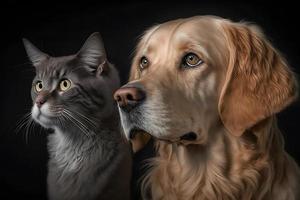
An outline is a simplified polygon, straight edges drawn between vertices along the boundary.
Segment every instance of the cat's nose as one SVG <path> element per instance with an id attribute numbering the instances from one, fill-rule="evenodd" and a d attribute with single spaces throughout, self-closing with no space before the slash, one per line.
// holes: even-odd
<path id="1" fill-rule="evenodd" d="M 45 95 L 38 95 L 35 101 L 36 104 L 39 109 L 47 100 L 47 96 Z"/>
<path id="2" fill-rule="evenodd" d="M 125 111 L 128 112 L 132 110 L 134 108 L 145 99 L 146 95 L 143 89 L 139 87 L 136 87 L 132 84 L 128 84 L 117 90 L 114 94 L 114 98 L 117 102 L 120 108 Z"/>

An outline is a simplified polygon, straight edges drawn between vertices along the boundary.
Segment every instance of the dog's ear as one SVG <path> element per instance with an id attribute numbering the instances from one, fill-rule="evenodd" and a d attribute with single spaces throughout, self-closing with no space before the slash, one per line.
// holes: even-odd
<path id="1" fill-rule="evenodd" d="M 240 136 L 246 131 L 262 120 L 280 111 L 297 98 L 297 84 L 293 73 L 289 68 L 286 62 L 283 58 L 265 38 L 259 28 L 255 26 L 228 22 L 224 26 L 229 49 L 229 57 L 227 70 L 223 87 L 221 93 L 218 107 L 221 119 L 226 129 L 232 134 L 236 136 Z"/>

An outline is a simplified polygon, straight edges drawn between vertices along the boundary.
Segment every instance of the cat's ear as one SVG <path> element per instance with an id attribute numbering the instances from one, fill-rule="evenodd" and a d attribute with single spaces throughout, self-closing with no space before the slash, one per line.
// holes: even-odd
<path id="1" fill-rule="evenodd" d="M 96 33 L 91 34 L 77 54 L 77 56 L 81 61 L 87 65 L 94 71 L 99 75 L 100 74 L 107 69 L 108 65 L 104 45 L 101 37 L 99 33 L 95 32 Z"/>
<path id="2" fill-rule="evenodd" d="M 23 43 L 27 54 L 30 60 L 35 67 L 39 66 L 41 62 L 42 62 L 48 58 L 49 56 L 41 51 L 36 47 L 28 40 L 24 38 L 23 39 Z"/>

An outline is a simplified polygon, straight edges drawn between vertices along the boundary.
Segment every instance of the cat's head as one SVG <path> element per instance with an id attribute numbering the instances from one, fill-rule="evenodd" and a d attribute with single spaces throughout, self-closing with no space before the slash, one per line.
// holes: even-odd
<path id="1" fill-rule="evenodd" d="M 115 106 L 112 97 L 114 92 L 119 86 L 119 79 L 118 74 L 114 67 L 108 62 L 102 40 L 99 33 L 93 33 L 86 41 L 80 50 L 74 55 L 58 57 L 53 57 L 41 51 L 26 39 L 23 40 L 26 51 L 29 58 L 36 70 L 36 75 L 33 81 L 32 86 L 31 94 L 33 102 L 32 113 L 32 118 L 41 125 L 46 128 L 61 128 L 76 127 L 83 131 L 95 127 L 99 121 L 112 115 L 115 110 Z"/>

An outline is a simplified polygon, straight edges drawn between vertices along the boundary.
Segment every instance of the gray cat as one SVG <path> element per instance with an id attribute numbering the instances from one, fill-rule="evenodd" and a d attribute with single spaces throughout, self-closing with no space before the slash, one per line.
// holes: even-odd
<path id="1" fill-rule="evenodd" d="M 43 127 L 53 129 L 54 133 L 48 136 L 48 148 L 50 155 L 48 166 L 48 195 L 51 200 L 62 200 L 76 199 L 80 200 L 107 199 L 111 200 L 118 199 L 129 199 L 131 168 L 131 159 L 129 146 L 121 136 L 117 109 L 113 100 L 113 93 L 119 86 L 119 78 L 116 69 L 108 62 L 103 44 L 99 33 L 94 33 L 87 40 L 79 52 L 75 55 L 60 57 L 52 57 L 42 52 L 27 40 L 23 39 L 24 45 L 28 56 L 36 70 L 36 75 L 33 81 L 31 94 L 33 99 L 32 118 Z"/>

